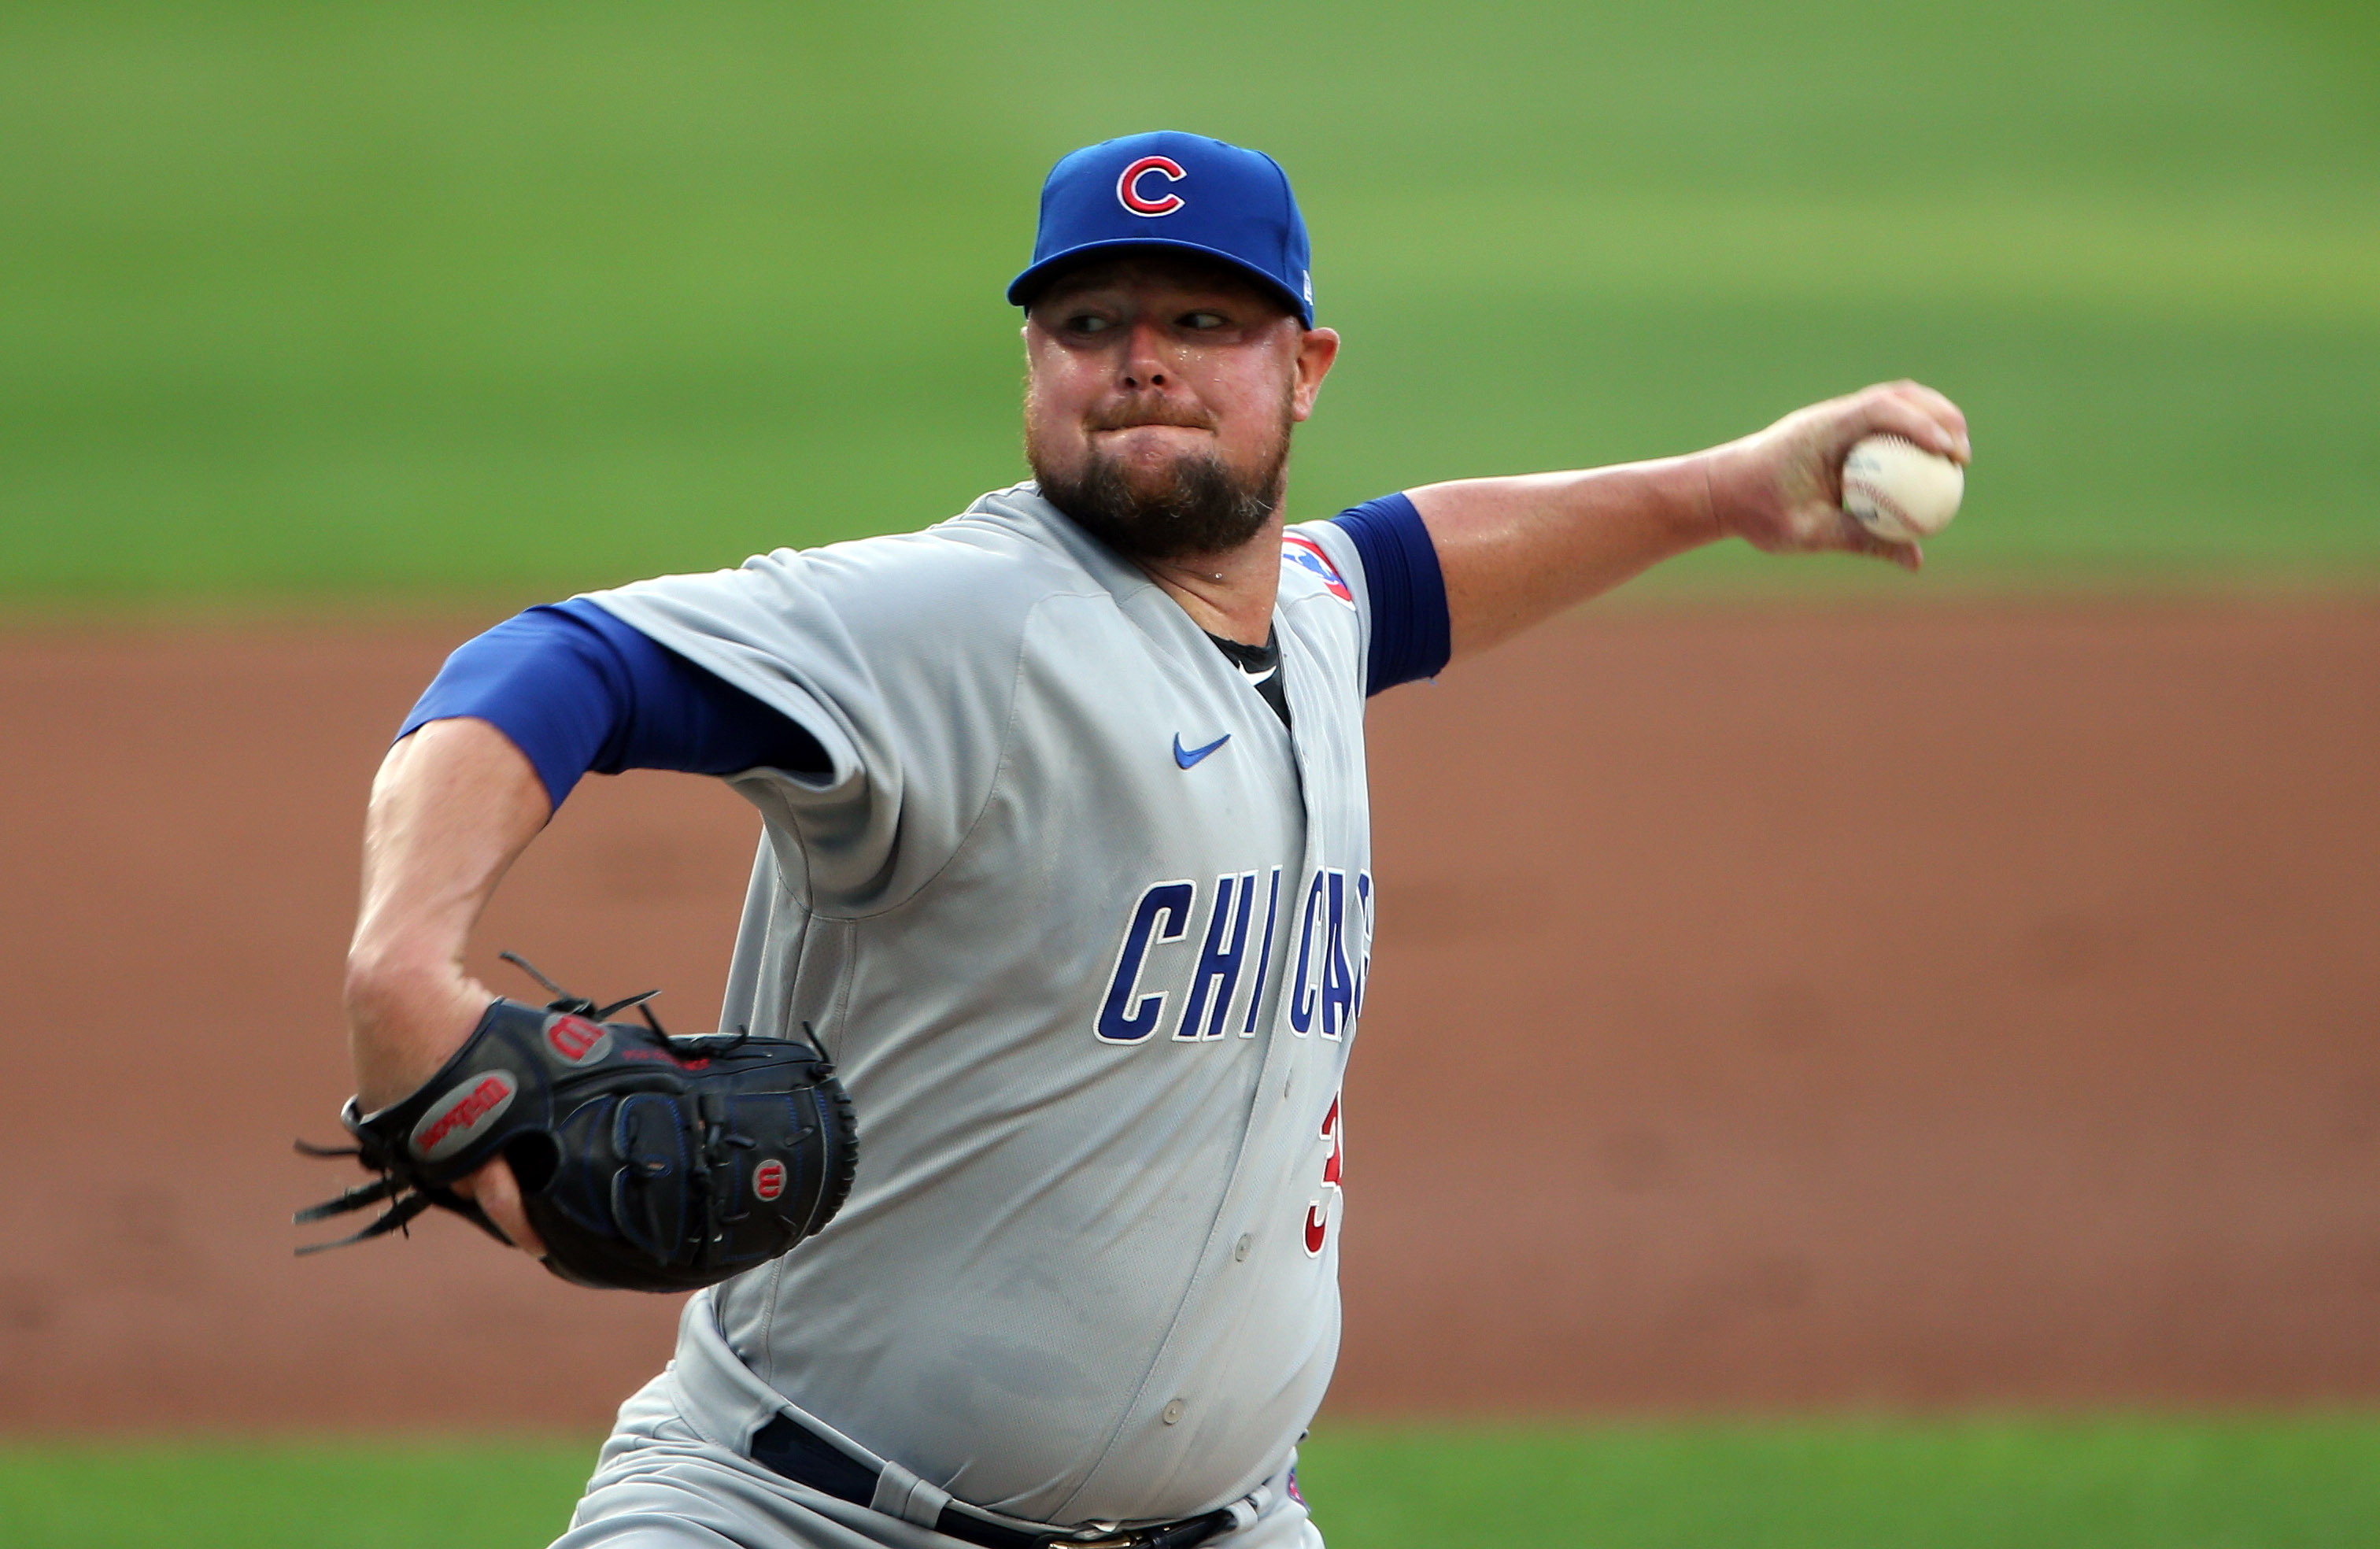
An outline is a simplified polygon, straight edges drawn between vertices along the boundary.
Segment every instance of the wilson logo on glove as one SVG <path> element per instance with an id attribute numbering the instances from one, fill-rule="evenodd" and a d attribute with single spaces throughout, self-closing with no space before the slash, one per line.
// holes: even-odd
<path id="1" fill-rule="evenodd" d="M 498 1070 L 447 1094 L 420 1123 L 410 1139 L 414 1153 L 425 1162 L 441 1161 L 463 1148 L 484 1124 L 502 1115 L 517 1094 L 517 1084 L 508 1072 Z"/>
<path id="2" fill-rule="evenodd" d="M 611 1039 L 601 1027 L 578 1015 L 557 1015 L 546 1029 L 547 1043 L 560 1057 L 572 1065 L 583 1065 L 601 1058 L 611 1049 Z"/>

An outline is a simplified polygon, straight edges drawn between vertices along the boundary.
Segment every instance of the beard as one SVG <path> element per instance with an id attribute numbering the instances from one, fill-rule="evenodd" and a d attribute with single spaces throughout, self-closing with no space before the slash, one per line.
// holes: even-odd
<path id="1" fill-rule="evenodd" d="M 1058 469 L 1033 434 L 1034 416 L 1027 410 L 1026 455 L 1044 497 L 1087 531 L 1130 559 L 1160 561 L 1236 549 L 1260 531 L 1279 506 L 1284 488 L 1293 420 L 1285 399 L 1274 439 L 1252 469 L 1234 470 L 1213 452 L 1182 454 L 1159 470 L 1128 470 L 1121 457 L 1101 451 L 1095 440 L 1081 468 Z M 1185 422 L 1125 412 L 1091 421 L 1092 430 L 1125 429 L 1133 424 Z"/>

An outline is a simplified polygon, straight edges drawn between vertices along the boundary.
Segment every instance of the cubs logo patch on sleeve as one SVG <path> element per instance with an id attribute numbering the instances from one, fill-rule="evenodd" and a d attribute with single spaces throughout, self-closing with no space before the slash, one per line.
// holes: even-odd
<path id="1" fill-rule="evenodd" d="M 1320 546 L 1311 540 L 1295 533 L 1283 534 L 1283 558 L 1320 577 L 1332 595 L 1353 605 L 1352 591 L 1343 577 Z"/>

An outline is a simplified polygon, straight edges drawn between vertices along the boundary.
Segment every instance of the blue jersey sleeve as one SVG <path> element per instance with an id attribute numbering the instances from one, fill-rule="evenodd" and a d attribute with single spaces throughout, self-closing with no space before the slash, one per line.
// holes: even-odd
<path id="1" fill-rule="evenodd" d="M 667 649 L 589 601 L 577 599 L 528 610 L 471 640 L 455 652 L 403 723 L 400 738 L 433 720 L 473 716 L 494 725 L 528 758 L 556 809 L 584 774 L 642 768 L 719 774 L 763 766 L 820 774 L 830 762 L 816 738 L 793 720 Z"/>
<path id="2" fill-rule="evenodd" d="M 1402 683 L 1437 675 L 1451 657 L 1451 624 L 1444 581 L 1433 541 L 1411 500 L 1401 492 L 1366 502 L 1341 514 L 1334 521 L 1347 532 L 1360 556 L 1369 597 L 1371 628 L 1366 667 L 1366 694 L 1376 694 Z"/>

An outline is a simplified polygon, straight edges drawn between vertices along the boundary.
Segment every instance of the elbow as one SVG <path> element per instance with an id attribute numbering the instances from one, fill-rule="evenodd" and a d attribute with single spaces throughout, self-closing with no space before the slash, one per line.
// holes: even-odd
<path id="1" fill-rule="evenodd" d="M 419 944 L 360 930 L 346 954 L 342 1001 L 350 1025 L 358 1029 L 404 1024 L 415 1008 L 440 999 L 462 978 L 461 967 L 453 955 Z"/>

